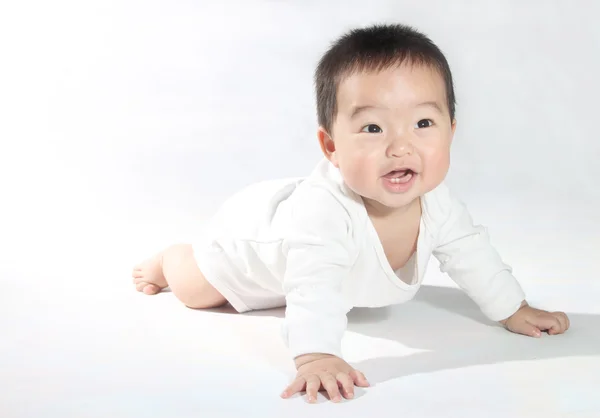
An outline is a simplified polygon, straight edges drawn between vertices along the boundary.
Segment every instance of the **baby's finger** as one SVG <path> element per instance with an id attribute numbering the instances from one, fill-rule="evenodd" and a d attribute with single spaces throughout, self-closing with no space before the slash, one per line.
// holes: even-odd
<path id="1" fill-rule="evenodd" d="M 541 331 L 539 327 L 534 324 L 524 321 L 520 321 L 516 323 L 510 324 L 509 329 L 511 331 L 514 333 L 525 335 L 532 337 L 539 338 L 541 335 Z"/>
<path id="2" fill-rule="evenodd" d="M 321 375 L 321 381 L 324 388 L 327 391 L 330 398 L 333 402 L 339 402 L 341 399 L 341 397 L 337 381 L 330 373 L 326 373 Z"/>
<path id="3" fill-rule="evenodd" d="M 548 313 L 548 314 L 538 316 L 533 320 L 530 321 L 541 330 L 546 330 L 550 334 L 556 334 L 560 332 L 561 325 L 558 319 L 554 316 Z"/>
<path id="4" fill-rule="evenodd" d="M 337 380 L 341 386 L 342 394 L 346 399 L 350 399 L 354 397 L 354 382 L 351 377 L 347 374 L 343 373 L 338 373 L 336 377 Z"/>
<path id="5" fill-rule="evenodd" d="M 356 385 L 356 386 L 363 387 L 368 387 L 369 383 L 363 373 L 357 370 L 353 370 L 350 372 L 350 376 L 353 380 Z"/>
<path id="6" fill-rule="evenodd" d="M 560 333 L 564 332 L 569 328 L 568 319 L 567 315 L 562 312 L 553 312 L 552 315 L 559 321 L 560 325 Z"/>
<path id="7" fill-rule="evenodd" d="M 316 402 L 317 398 L 317 394 L 321 386 L 321 381 L 317 375 L 309 375 L 306 379 L 306 388 L 307 398 L 310 403 Z"/>
<path id="8" fill-rule="evenodd" d="M 291 396 L 304 390 L 306 384 L 306 380 L 302 377 L 298 377 L 285 389 L 281 395 L 282 398 L 287 398 Z"/>

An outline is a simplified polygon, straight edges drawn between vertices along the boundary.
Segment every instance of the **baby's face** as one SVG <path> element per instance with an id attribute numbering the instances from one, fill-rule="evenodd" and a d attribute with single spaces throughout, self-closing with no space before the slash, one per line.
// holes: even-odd
<path id="1" fill-rule="evenodd" d="M 366 204 L 372 208 L 385 210 L 405 207 L 419 197 L 438 186 L 446 176 L 449 167 L 450 147 L 455 125 L 450 119 L 443 79 L 438 72 L 427 67 L 403 65 L 379 72 L 359 73 L 349 76 L 341 82 L 338 91 L 338 112 L 333 125 L 329 145 L 322 144 L 331 151 L 330 159 L 335 166 L 339 168 L 348 187 L 363 197 Z"/>

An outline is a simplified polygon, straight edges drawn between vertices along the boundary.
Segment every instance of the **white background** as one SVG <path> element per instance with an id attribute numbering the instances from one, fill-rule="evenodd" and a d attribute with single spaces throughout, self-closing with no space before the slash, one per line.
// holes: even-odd
<path id="1" fill-rule="evenodd" d="M 458 416 L 554 416 L 583 416 L 599 406 L 597 399 L 600 342 L 591 329 L 598 328 L 600 217 L 598 102 L 600 95 L 600 5 L 590 1 L 254 1 L 60 1 L 50 2 L 3 2 L 0 6 L 0 281 L 0 413 L 3 417 L 46 416 L 218 416 L 236 412 L 266 416 L 310 411 L 300 398 L 282 403 L 277 396 L 290 377 L 290 364 L 278 339 L 278 318 L 187 311 L 168 293 L 150 299 L 134 292 L 129 276 L 131 266 L 164 246 L 189 239 L 224 198 L 245 185 L 265 178 L 307 175 L 319 158 L 312 75 L 318 59 L 334 39 L 352 27 L 384 22 L 408 23 L 428 34 L 445 53 L 454 72 L 458 123 L 448 184 L 468 203 L 476 220 L 488 226 L 494 242 L 525 287 L 531 301 L 547 309 L 567 311 L 580 321 L 568 336 L 549 338 L 534 348 L 514 348 L 529 342 L 481 324 L 443 322 L 457 314 L 434 310 L 421 312 L 418 301 L 373 322 L 370 329 L 399 321 L 447 330 L 439 341 L 420 328 L 400 334 L 390 347 L 383 337 L 375 349 L 368 330 L 349 334 L 348 351 L 357 359 L 404 355 L 399 346 L 439 351 L 473 327 L 473 339 L 488 334 L 516 353 L 483 361 L 485 369 L 469 368 L 482 362 L 446 357 L 423 361 L 423 365 L 441 363 L 429 370 L 400 371 L 356 400 L 340 406 L 322 403 L 312 411 L 347 415 L 348 411 L 389 411 L 385 404 L 406 416 L 421 416 L 452 405 Z M 423 296 L 443 304 L 443 288 L 430 287 Z M 427 284 L 453 286 L 433 268 Z M 475 390 L 478 402 L 463 404 L 458 394 Z M 516 403 L 504 410 L 498 404 L 498 391 Z M 251 345 L 255 340 L 272 341 L 275 348 Z M 439 401 L 421 410 L 430 393 Z M 467 357 L 485 357 L 487 345 Z M 368 363 L 375 375 L 387 367 Z M 589 373 L 568 374 L 576 365 Z M 469 383 L 457 384 L 456 376 L 465 377 Z M 247 409 L 256 402 L 266 409 Z"/>

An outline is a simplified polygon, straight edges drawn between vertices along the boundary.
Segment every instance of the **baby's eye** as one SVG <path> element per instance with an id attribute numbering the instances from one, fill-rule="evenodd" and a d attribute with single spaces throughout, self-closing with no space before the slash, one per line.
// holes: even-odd
<path id="1" fill-rule="evenodd" d="M 378 125 L 372 124 L 370 124 L 363 127 L 362 132 L 375 133 L 381 133 L 382 131 L 382 130 Z M 366 128 L 366 132 L 365 130 Z"/>
<path id="2" fill-rule="evenodd" d="M 425 128 L 433 126 L 433 121 L 429 119 L 422 119 L 424 120 L 420 120 L 416 125 L 417 128 Z"/>

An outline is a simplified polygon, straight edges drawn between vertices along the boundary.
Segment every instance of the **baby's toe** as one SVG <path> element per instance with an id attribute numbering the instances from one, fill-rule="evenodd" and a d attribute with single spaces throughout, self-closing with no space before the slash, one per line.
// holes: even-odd
<path id="1" fill-rule="evenodd" d="M 136 290 L 140 292 L 143 292 L 145 287 L 149 285 L 147 282 L 140 282 L 136 283 Z"/>
<path id="2" fill-rule="evenodd" d="M 147 284 L 143 289 L 143 293 L 144 293 L 148 295 L 153 295 L 159 292 L 160 290 L 161 289 L 157 286 L 153 284 Z"/>

